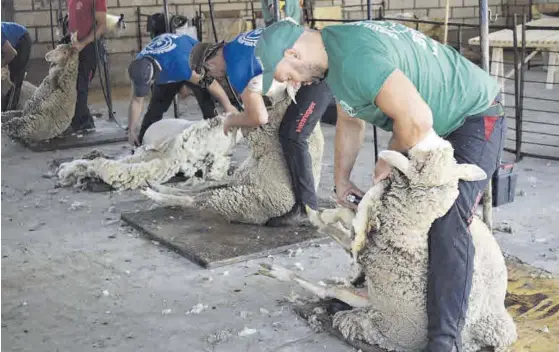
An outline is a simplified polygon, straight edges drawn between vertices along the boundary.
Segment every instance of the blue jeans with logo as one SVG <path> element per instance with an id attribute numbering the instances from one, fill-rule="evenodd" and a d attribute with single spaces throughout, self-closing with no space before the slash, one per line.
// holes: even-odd
<path id="1" fill-rule="evenodd" d="M 432 352 L 451 352 L 455 346 L 457 351 L 461 351 L 461 333 L 468 307 L 468 301 L 472 283 L 473 261 L 475 253 L 469 228 L 476 207 L 490 179 L 499 166 L 506 133 L 506 119 L 502 113 L 502 109 L 491 109 L 492 111 L 467 118 L 463 125 L 446 137 L 454 149 L 454 155 L 458 163 L 474 164 L 482 168 L 487 174 L 487 179 L 473 182 L 459 181 L 459 195 L 454 204 L 446 214 L 434 222 L 429 232 L 429 270 L 427 294 L 428 328 L 429 341 L 427 351 Z"/>

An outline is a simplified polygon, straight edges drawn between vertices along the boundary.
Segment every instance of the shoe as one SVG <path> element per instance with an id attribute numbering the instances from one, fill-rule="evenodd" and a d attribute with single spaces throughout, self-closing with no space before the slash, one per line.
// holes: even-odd
<path id="1" fill-rule="evenodd" d="M 85 121 L 78 124 L 78 123 L 71 122 L 73 123 L 60 135 L 63 136 L 67 136 L 73 134 L 86 132 L 90 130 L 94 130 L 95 128 L 95 124 L 92 116 L 90 114 L 88 117 L 84 119 Z"/>
<path id="2" fill-rule="evenodd" d="M 278 227 L 299 226 L 304 222 L 308 220 L 306 212 L 303 204 L 296 203 L 290 211 L 280 216 L 269 219 L 264 226 L 273 227 Z"/>

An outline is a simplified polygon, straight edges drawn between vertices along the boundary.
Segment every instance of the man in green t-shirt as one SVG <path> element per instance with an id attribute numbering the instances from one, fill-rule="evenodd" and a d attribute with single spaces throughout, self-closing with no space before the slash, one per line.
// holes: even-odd
<path id="1" fill-rule="evenodd" d="M 363 141 L 366 121 L 393 133 L 388 148 L 404 153 L 434 131 L 452 144 L 457 162 L 477 164 L 491 177 L 498 166 L 506 132 L 504 112 L 498 98 L 499 84 L 487 73 L 460 55 L 453 48 L 439 43 L 412 29 L 397 23 L 381 21 L 365 21 L 330 26 L 318 31 L 303 28 L 292 21 L 282 21 L 268 27 L 262 34 L 257 44 L 255 52 L 263 67 L 264 91 L 269 86 L 272 79 L 297 85 L 326 80 L 336 98 L 338 109 L 335 142 L 334 177 L 338 201 L 343 206 L 355 208 L 355 204 L 346 201 L 348 194 L 364 195 L 350 180 L 350 174 Z M 459 182 L 459 197 L 446 215 L 434 221 L 429 233 L 430 270 L 428 278 L 427 309 L 429 318 L 427 351 L 448 352 L 461 349 L 460 335 L 465 319 L 472 278 L 474 249 L 468 228 L 476 206 L 490 178 L 482 181 Z M 374 169 L 374 184 L 387 177 L 392 169 L 380 158 Z"/>

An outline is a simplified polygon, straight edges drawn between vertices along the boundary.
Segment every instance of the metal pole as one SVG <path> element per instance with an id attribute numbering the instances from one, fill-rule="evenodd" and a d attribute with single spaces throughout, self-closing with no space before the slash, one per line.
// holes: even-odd
<path id="1" fill-rule="evenodd" d="M 487 0 L 480 0 L 479 3 L 480 30 L 480 36 L 481 58 L 482 67 L 485 71 L 489 72 L 489 53 L 488 30 L 488 9 Z"/>
<path id="2" fill-rule="evenodd" d="M 217 44 L 218 40 L 215 24 L 212 1 L 210 0 L 208 0 L 209 10 L 210 18 L 212 26 L 214 37 L 214 39 Z"/>
<path id="3" fill-rule="evenodd" d="M 462 26 L 459 25 L 458 27 L 457 40 L 458 50 L 461 55 L 463 53 L 462 48 Z"/>
<path id="4" fill-rule="evenodd" d="M 525 67 L 526 40 L 526 15 L 527 14 L 523 13 L 522 32 L 522 46 L 520 68 L 519 93 L 519 122 L 516 128 L 520 130 L 520 148 L 522 143 L 523 115 L 523 107 L 524 95 L 523 97 L 524 89 Z M 521 149 L 519 149 L 518 154 L 518 159 L 522 158 L 522 154 Z"/>
<path id="5" fill-rule="evenodd" d="M 375 164 L 378 160 L 378 145 L 377 130 L 376 126 L 373 126 L 374 149 Z M 372 18 L 372 11 L 371 0 L 367 0 L 367 20 L 371 20 Z"/>
<path id="6" fill-rule="evenodd" d="M 274 17 L 274 21 L 276 22 L 280 21 L 281 17 L 280 15 L 279 0 L 273 0 Z"/>
<path id="7" fill-rule="evenodd" d="M 163 0 L 164 9 L 165 25 L 167 34 L 168 33 L 170 33 L 170 25 L 168 8 L 168 4 L 167 0 Z"/>
<path id="8" fill-rule="evenodd" d="M 482 68 L 489 74 L 489 47 L 488 34 L 489 30 L 488 11 L 488 4 L 487 0 L 480 0 L 479 3 L 480 33 L 481 59 Z M 483 219 L 488 228 L 492 232 L 492 175 L 486 175 L 489 179 L 488 185 L 484 192 L 483 199 Z"/>
<path id="9" fill-rule="evenodd" d="M 138 36 L 137 41 L 138 47 L 138 51 L 139 53 L 142 49 L 142 39 L 141 20 L 141 10 L 139 6 L 136 8 L 137 20 L 137 34 Z"/>
<path id="10" fill-rule="evenodd" d="M 250 2 L 251 10 L 251 19 L 253 30 L 256 29 L 256 19 L 254 9 L 254 5 L 252 1 Z"/>
<path id="11" fill-rule="evenodd" d="M 518 22 L 516 12 L 513 15 L 513 42 L 514 64 L 514 89 L 515 111 L 515 154 L 517 163 L 520 159 L 521 143 L 521 139 L 520 118 L 520 96 L 519 92 L 520 82 L 518 50 L 518 35 L 517 30 Z"/>

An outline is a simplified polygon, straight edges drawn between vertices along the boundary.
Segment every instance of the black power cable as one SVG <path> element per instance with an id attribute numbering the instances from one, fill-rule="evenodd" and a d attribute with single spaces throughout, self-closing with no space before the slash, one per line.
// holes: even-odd
<path id="1" fill-rule="evenodd" d="M 109 120 L 111 120 L 120 128 L 126 131 L 128 130 L 128 127 L 124 127 L 118 122 L 114 116 L 114 114 L 110 89 L 108 70 L 107 65 L 108 67 L 107 51 L 106 42 L 103 38 L 103 48 L 104 50 L 102 59 L 100 54 L 96 34 L 96 0 L 93 0 L 93 9 L 92 13 L 93 19 L 93 25 L 94 43 L 96 54 L 96 58 L 98 63 L 99 69 L 99 78 L 101 87 L 105 101 L 106 102 L 109 114 Z M 104 86 L 101 71 L 101 66 L 103 66 L 103 74 L 105 77 L 106 91 Z"/>

